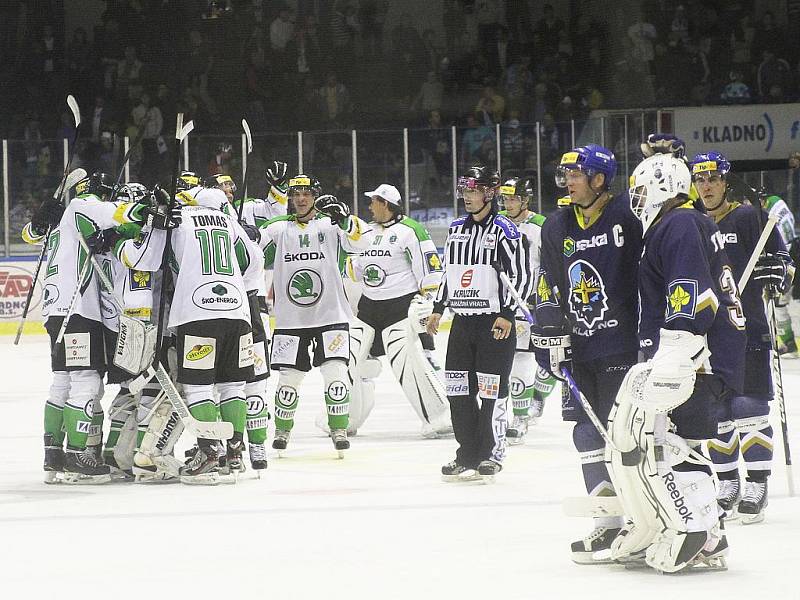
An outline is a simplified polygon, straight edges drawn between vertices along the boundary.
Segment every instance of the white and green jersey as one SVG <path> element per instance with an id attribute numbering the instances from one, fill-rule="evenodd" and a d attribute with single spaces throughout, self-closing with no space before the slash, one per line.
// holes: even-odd
<path id="1" fill-rule="evenodd" d="M 795 230 L 795 221 L 794 216 L 785 201 L 778 196 L 773 195 L 766 198 L 765 207 L 770 216 L 775 216 L 777 220 L 777 228 L 780 233 L 785 244 L 788 248 L 792 243 L 796 237 Z"/>
<path id="2" fill-rule="evenodd" d="M 107 202 L 92 194 L 83 194 L 70 201 L 58 225 L 52 230 L 48 239 L 47 257 L 44 279 L 44 299 L 42 311 L 45 321 L 51 317 L 62 317 L 67 314 L 72 297 L 78 285 L 86 285 L 85 290 L 78 296 L 73 313 L 99 322 L 103 319 L 100 307 L 100 285 L 91 265 L 87 265 L 88 256 L 80 244 L 78 236 L 87 237 L 100 230 L 112 228 L 121 224 L 141 221 L 142 205 L 119 202 Z M 31 234 L 30 226 L 26 225 L 22 238 L 29 242 L 38 239 Z"/>
<path id="3" fill-rule="evenodd" d="M 538 272 L 540 263 L 541 241 L 541 233 L 542 227 L 546 219 L 544 215 L 538 214 L 532 211 L 528 211 L 526 218 L 518 223 L 512 220 L 520 232 L 526 238 L 529 245 L 529 260 L 530 272 L 534 274 Z M 500 214 L 504 215 L 508 217 L 507 211 L 501 211 Z"/>
<path id="4" fill-rule="evenodd" d="M 395 298 L 419 291 L 424 277 L 432 273 L 441 274 L 441 263 L 437 250 L 426 229 L 419 222 L 407 217 L 399 216 L 395 220 L 384 224 L 370 223 L 371 231 L 365 234 L 369 244 L 367 248 L 348 262 L 351 270 L 348 274 L 354 280 L 363 283 L 363 295 L 373 300 L 383 300 Z"/>
<path id="5" fill-rule="evenodd" d="M 261 246 L 264 250 L 267 265 L 274 265 L 273 277 L 276 329 L 295 329 L 316 327 L 352 321 L 353 314 L 344 292 L 342 269 L 348 252 L 360 253 L 370 242 L 363 234 L 369 229 L 365 222 L 354 216 L 349 217 L 346 232 L 328 218 L 320 216 L 304 224 L 297 221 L 293 214 L 271 220 L 261 227 Z"/>
<path id="6" fill-rule="evenodd" d="M 233 218 L 218 210 L 202 206 L 184 206 L 181 210 L 181 223 L 171 234 L 169 262 L 174 278 L 174 294 L 169 313 L 168 327 L 173 328 L 186 323 L 217 319 L 251 321 L 247 297 L 248 285 L 243 274 L 248 264 L 246 243 L 241 229 Z M 154 230 L 138 241 L 128 240 L 117 245 L 117 255 L 126 266 L 151 272 L 160 268 L 166 237 L 166 231 Z"/>
<path id="7" fill-rule="evenodd" d="M 108 278 L 113 284 L 115 297 L 123 302 L 122 313 L 130 317 L 145 321 L 150 321 L 152 313 L 153 298 L 152 281 L 152 273 L 128 268 L 121 263 L 111 251 L 98 256 L 98 262 Z M 102 321 L 104 326 L 113 331 L 118 331 L 120 310 L 114 297 L 101 285 L 101 292 L 100 297 Z"/>
<path id="8" fill-rule="evenodd" d="M 242 211 L 242 218 L 246 223 L 260 227 L 264 225 L 270 220 L 287 214 L 287 193 L 279 188 L 271 186 L 267 197 L 263 199 L 253 198 L 246 198 Z"/>

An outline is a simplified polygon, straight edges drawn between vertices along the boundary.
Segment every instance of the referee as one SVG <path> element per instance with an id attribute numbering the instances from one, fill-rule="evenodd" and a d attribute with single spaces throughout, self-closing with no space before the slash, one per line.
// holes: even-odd
<path id="1" fill-rule="evenodd" d="M 426 330 L 432 335 L 436 333 L 445 305 L 455 313 L 449 338 L 445 368 L 446 387 L 455 437 L 459 445 L 455 460 L 441 467 L 444 481 L 470 480 L 480 477 L 491 478 L 502 469 L 505 447 L 508 383 L 516 346 L 514 322 L 515 302 L 501 282 L 498 271 L 506 273 L 522 299 L 530 296 L 533 279 L 527 258 L 528 248 L 512 221 L 498 213 L 496 198 L 500 181 L 498 174 L 483 166 L 474 166 L 460 179 L 458 188 L 468 215 L 451 222 L 446 242 L 443 261 L 444 275 Z"/>

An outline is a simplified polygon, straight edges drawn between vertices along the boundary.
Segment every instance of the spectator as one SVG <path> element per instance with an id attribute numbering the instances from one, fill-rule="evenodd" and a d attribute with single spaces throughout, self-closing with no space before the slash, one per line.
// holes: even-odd
<path id="1" fill-rule="evenodd" d="M 448 178 L 451 174 L 452 151 L 450 138 L 451 134 L 449 129 L 444 127 L 441 117 L 441 113 L 437 110 L 432 110 L 428 116 L 425 147 L 433 162 L 436 173 L 436 185 L 447 184 Z"/>
<path id="2" fill-rule="evenodd" d="M 86 30 L 82 27 L 77 27 L 74 32 L 70 42 L 68 46 L 67 55 L 69 78 L 69 83 L 72 88 L 78 90 L 85 90 L 90 88 L 94 84 L 91 80 L 92 74 L 92 49 L 89 43 Z"/>
<path id="3" fill-rule="evenodd" d="M 231 175 L 232 171 L 232 166 L 231 162 L 232 154 L 232 145 L 226 142 L 218 144 L 215 153 L 209 162 L 207 170 L 208 175 L 222 174 Z"/>
<path id="4" fill-rule="evenodd" d="M 488 46 L 488 60 L 490 70 L 495 73 L 504 73 L 511 64 L 516 61 L 519 50 L 517 44 L 512 41 L 507 28 L 499 28 L 495 41 Z"/>
<path id="5" fill-rule="evenodd" d="M 649 65 L 654 59 L 654 51 L 653 42 L 657 37 L 657 32 L 655 26 L 642 20 L 637 20 L 627 28 L 627 34 L 633 43 L 633 53 L 639 60 Z"/>
<path id="6" fill-rule="evenodd" d="M 318 93 L 322 106 L 322 113 L 327 125 L 333 128 L 340 128 L 345 125 L 349 116 L 351 109 L 349 92 L 343 83 L 338 82 L 336 74 L 330 73 L 326 79 L 326 83 L 319 89 Z"/>
<path id="7" fill-rule="evenodd" d="M 386 4 L 384 0 L 362 0 L 359 7 L 360 11 L 360 21 L 362 25 L 362 39 L 364 46 L 364 57 L 367 59 L 374 59 L 383 55 L 383 32 L 387 8 Z"/>
<path id="8" fill-rule="evenodd" d="M 438 72 L 440 68 L 442 60 L 446 49 L 441 46 L 437 35 L 432 29 L 427 29 L 422 33 L 423 45 L 420 54 L 420 61 L 427 65 L 428 69 Z"/>
<path id="9" fill-rule="evenodd" d="M 742 74 L 737 71 L 731 71 L 730 76 L 730 81 L 723 90 L 720 99 L 723 104 L 747 104 L 751 102 L 751 93 L 749 87 L 744 83 Z"/>
<path id="10" fill-rule="evenodd" d="M 102 18 L 102 25 L 95 30 L 94 41 L 94 54 L 100 57 L 100 63 L 103 69 L 102 82 L 104 94 L 109 96 L 114 93 L 118 62 L 124 58 L 124 50 L 121 39 L 118 22 L 106 12 Z"/>
<path id="11" fill-rule="evenodd" d="M 138 59 L 136 49 L 132 44 L 125 47 L 123 60 L 117 64 L 116 77 L 116 98 L 122 102 L 127 101 L 130 97 L 130 87 L 139 84 L 140 80 L 143 63 Z"/>
<path id="12" fill-rule="evenodd" d="M 112 120 L 111 115 L 112 111 L 106 106 L 106 100 L 104 96 L 100 95 L 96 95 L 93 109 L 91 115 L 91 132 L 90 139 L 93 144 L 99 144 L 100 138 L 101 131 L 112 129 L 108 123 Z"/>
<path id="13" fill-rule="evenodd" d="M 543 8 L 543 17 L 537 22 L 536 31 L 539 41 L 540 51 L 543 56 L 549 56 L 557 53 L 560 37 L 560 33 L 565 27 L 563 20 L 556 18 L 552 4 L 546 4 Z"/>
<path id="14" fill-rule="evenodd" d="M 770 49 L 764 49 L 762 53 L 763 59 L 757 70 L 757 90 L 762 102 L 766 102 L 770 89 L 773 85 L 777 85 L 783 90 L 789 89 L 791 85 L 791 78 L 792 74 L 791 69 L 787 61 L 782 58 L 778 58 Z"/>
<path id="15" fill-rule="evenodd" d="M 347 78 L 352 68 L 355 56 L 354 52 L 355 40 L 355 33 L 351 28 L 348 22 L 348 11 L 349 5 L 346 0 L 338 0 L 335 5 L 331 15 L 331 19 L 329 25 L 329 34 L 335 56 L 335 64 L 346 73 Z"/>
<path id="16" fill-rule="evenodd" d="M 270 26 L 270 43 L 272 50 L 280 53 L 284 52 L 288 43 L 291 41 L 294 35 L 294 24 L 291 18 L 291 13 L 288 8 L 284 7 L 279 10 L 279 16 L 273 20 Z"/>
<path id="17" fill-rule="evenodd" d="M 474 111 L 481 114 L 481 118 L 485 124 L 497 123 L 501 121 L 505 112 L 505 100 L 501 95 L 497 93 L 493 86 L 488 85 L 483 88 L 482 94 Z"/>
<path id="18" fill-rule="evenodd" d="M 743 73 L 747 70 L 751 69 L 752 52 L 755 35 L 755 29 L 752 24 L 751 14 L 745 13 L 739 19 L 731 34 L 730 44 L 731 48 L 732 64 Z"/>
<path id="19" fill-rule="evenodd" d="M 475 164 L 482 150 L 483 145 L 485 141 L 493 142 L 494 138 L 494 133 L 492 128 L 484 125 L 480 125 L 481 115 L 469 114 L 467 118 L 466 128 L 461 140 L 461 165 L 468 165 Z"/>
<path id="20" fill-rule="evenodd" d="M 321 72 L 325 69 L 323 52 L 320 46 L 315 17 L 309 13 L 304 19 L 302 25 L 296 29 L 294 38 L 287 46 L 287 52 L 290 62 L 290 67 L 299 75 L 306 75 Z"/>
<path id="21" fill-rule="evenodd" d="M 167 151 L 167 146 L 162 136 L 163 118 L 159 107 L 151 104 L 151 97 L 149 93 L 143 93 L 137 106 L 133 109 L 132 113 L 134 124 L 142 130 L 142 180 L 146 185 L 151 186 L 160 180 L 160 166 L 161 162 L 159 157 Z"/>
<path id="22" fill-rule="evenodd" d="M 475 6 L 474 10 L 478 29 L 478 42 L 481 47 L 487 47 L 493 44 L 495 41 L 501 18 L 501 11 L 498 0 L 475 0 Z"/>
<path id="23" fill-rule="evenodd" d="M 685 44 L 689 42 L 689 22 L 684 5 L 681 4 L 676 7 L 670 26 L 670 32 L 675 38 Z"/>
<path id="24" fill-rule="evenodd" d="M 444 91 L 444 87 L 435 71 L 429 71 L 425 82 L 421 85 L 420 90 L 412 102 L 410 109 L 412 111 L 418 111 L 424 114 L 430 114 L 432 110 L 438 112 L 442 106 L 442 99 Z"/>
<path id="25" fill-rule="evenodd" d="M 35 177 L 37 173 L 37 168 L 39 157 L 39 151 L 42 145 L 42 137 L 38 115 L 32 114 L 27 121 L 24 128 L 23 133 L 25 153 L 26 173 L 27 177 Z"/>
<path id="26" fill-rule="evenodd" d="M 756 29 L 754 35 L 752 49 L 753 57 L 762 57 L 765 50 L 768 51 L 773 55 L 777 57 L 783 57 L 785 54 L 784 33 L 776 26 L 774 15 L 771 11 L 766 11 L 763 16 L 761 22 Z"/>
<path id="27" fill-rule="evenodd" d="M 531 61 L 530 55 L 524 54 L 513 62 L 505 71 L 503 79 L 503 84 L 510 109 L 519 112 L 523 119 L 527 117 L 528 105 L 528 99 L 533 95 L 534 79 L 530 69 Z"/>
<path id="28" fill-rule="evenodd" d="M 525 137 L 520 127 L 519 116 L 515 110 L 509 113 L 510 118 L 501 129 L 502 166 L 505 170 L 512 169 L 522 171 L 525 167 Z"/>

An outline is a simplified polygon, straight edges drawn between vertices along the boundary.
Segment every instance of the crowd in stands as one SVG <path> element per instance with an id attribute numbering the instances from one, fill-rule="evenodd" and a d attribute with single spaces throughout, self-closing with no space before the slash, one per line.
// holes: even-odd
<path id="1" fill-rule="evenodd" d="M 542 3 L 525 0 L 441 0 L 441 22 L 422 27 L 388 0 L 297 0 L 294 10 L 277 0 L 108 0 L 99 23 L 65 32 L 63 3 L 52 0 L 0 2 L 0 76 L 3 137 L 24 140 L 24 169 L 28 176 L 59 175 L 62 166 L 45 140 L 71 136 L 72 120 L 63 103 L 66 92 L 77 95 L 85 122 L 79 154 L 85 163 L 111 169 L 120 136 L 142 137 L 131 161 L 147 184 L 162 178 L 173 115 L 179 110 L 196 121 L 198 134 L 238 134 L 241 116 L 246 116 L 254 132 L 412 128 L 415 141 L 435 168 L 430 185 L 446 189 L 452 159 L 447 127 L 461 126 L 458 163 L 494 159 L 496 123 L 503 125 L 501 143 L 507 165 L 524 171 L 536 141 L 527 123 L 539 122 L 542 151 L 548 161 L 565 146 L 563 124 L 601 108 L 790 102 L 798 100 L 798 53 L 787 41 L 797 31 L 794 13 L 777 18 L 756 0 L 692 3 L 628 0 Z M 334 162 L 338 151 L 336 140 L 316 147 L 316 155 Z M 201 159 L 207 163 L 220 148 L 213 143 Z M 383 162 L 395 165 L 397 157 L 387 156 Z"/>

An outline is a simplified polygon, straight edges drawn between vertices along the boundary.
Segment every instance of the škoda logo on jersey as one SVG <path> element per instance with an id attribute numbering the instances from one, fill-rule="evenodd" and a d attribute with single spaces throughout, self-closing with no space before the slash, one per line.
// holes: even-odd
<path id="1" fill-rule="evenodd" d="M 190 361 L 197 361 L 202 359 L 209 355 L 214 349 L 212 345 L 195 345 L 188 351 L 186 355 L 186 359 Z"/>
<path id="2" fill-rule="evenodd" d="M 295 304 L 299 306 L 311 306 L 317 303 L 321 297 L 323 289 L 322 279 L 319 274 L 312 270 L 308 269 L 303 269 L 294 273 L 289 280 L 288 285 L 287 294 L 290 300 Z"/>

